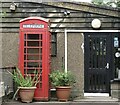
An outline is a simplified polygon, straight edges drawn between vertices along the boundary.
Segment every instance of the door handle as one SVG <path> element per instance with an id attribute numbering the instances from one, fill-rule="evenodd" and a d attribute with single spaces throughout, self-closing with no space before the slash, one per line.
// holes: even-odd
<path id="1" fill-rule="evenodd" d="M 109 64 L 108 62 L 105 68 L 108 69 L 109 69 Z"/>

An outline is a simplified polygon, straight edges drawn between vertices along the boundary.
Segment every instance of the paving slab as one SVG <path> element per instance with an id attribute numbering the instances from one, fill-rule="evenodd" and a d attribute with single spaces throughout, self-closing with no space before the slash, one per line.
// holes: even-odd
<path id="1" fill-rule="evenodd" d="M 31 102 L 33 103 L 29 103 L 29 105 L 120 105 L 120 103 L 118 102 Z M 28 103 L 14 102 L 6 102 L 1 105 L 28 105 Z"/>
<path id="2" fill-rule="evenodd" d="M 30 103 L 28 104 L 31 105 L 120 105 L 120 100 L 116 99 L 117 98 L 105 97 L 85 97 L 82 99 L 78 98 L 73 101 L 62 102 L 56 101 L 41 102 L 34 102 Z M 4 105 L 29 105 L 27 104 L 29 103 L 23 103 L 19 101 L 7 100 L 9 101 L 5 101 L 1 104 Z"/>

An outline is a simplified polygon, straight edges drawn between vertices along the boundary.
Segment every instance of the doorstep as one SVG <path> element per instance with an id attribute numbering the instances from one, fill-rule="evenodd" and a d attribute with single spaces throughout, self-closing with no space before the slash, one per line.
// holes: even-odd
<path id="1" fill-rule="evenodd" d="M 87 96 L 91 96 L 100 97 L 98 96 L 103 97 L 109 97 L 109 93 L 84 93 L 85 98 Z"/>
<path id="2" fill-rule="evenodd" d="M 62 105 L 60 104 L 65 105 L 120 105 L 120 101 L 118 99 L 109 97 L 98 96 L 98 97 L 89 96 L 88 98 L 88 96 L 83 98 L 81 99 L 82 98 L 78 98 L 73 101 L 62 102 L 56 101 L 41 102 L 34 102 L 30 103 L 28 104 L 31 105 Z M 19 101 L 15 101 L 10 100 L 3 102 L 3 104 L 1 105 L 29 105 L 27 104 L 29 103 L 23 103 Z"/>
<path id="3" fill-rule="evenodd" d="M 29 105 L 61 105 L 61 104 L 64 105 L 120 105 L 119 102 L 83 102 L 79 101 L 75 102 L 74 101 L 62 102 L 54 101 L 51 101 L 47 102 L 35 102 L 29 103 L 29 104 Z M 16 101 L 12 101 L 10 102 L 6 102 L 1 105 L 28 105 L 27 103 L 23 103 Z"/>
<path id="4" fill-rule="evenodd" d="M 87 102 L 120 102 L 120 100 L 116 98 L 113 98 L 105 96 L 85 96 L 85 97 L 81 99 L 79 98 L 75 99 L 74 101 Z"/>

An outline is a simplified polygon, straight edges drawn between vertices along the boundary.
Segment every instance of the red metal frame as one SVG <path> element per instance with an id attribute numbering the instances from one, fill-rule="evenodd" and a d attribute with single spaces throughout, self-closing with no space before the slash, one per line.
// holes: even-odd
<path id="1" fill-rule="evenodd" d="M 20 21 L 20 34 L 19 51 L 19 65 L 18 63 L 19 68 L 24 76 L 25 76 L 26 73 L 32 74 L 30 75 L 34 76 L 32 71 L 36 70 L 41 74 L 40 78 L 40 82 L 37 84 L 37 88 L 35 92 L 34 99 L 37 100 L 48 100 L 49 98 L 49 89 L 50 89 L 49 85 L 49 81 L 50 65 L 50 41 L 51 35 L 49 31 L 49 21 L 45 19 L 38 17 L 30 17 L 25 19 L 24 19 Z"/>

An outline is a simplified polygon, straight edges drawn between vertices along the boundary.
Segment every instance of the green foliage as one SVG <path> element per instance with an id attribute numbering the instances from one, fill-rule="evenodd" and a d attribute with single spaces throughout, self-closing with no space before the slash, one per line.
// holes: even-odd
<path id="1" fill-rule="evenodd" d="M 114 7 L 120 7 L 120 1 L 118 0 L 113 0 L 115 1 L 110 0 L 106 0 L 104 3 L 104 0 L 92 0 L 92 3 L 97 5 L 101 5 Z"/>
<path id="2" fill-rule="evenodd" d="M 6 14 L 7 16 L 6 12 L 1 12 L 0 14 L 0 18 L 5 18 Z"/>
<path id="3" fill-rule="evenodd" d="M 5 18 L 6 14 L 7 15 L 5 11 L 4 10 L 3 12 L 1 7 L 0 14 L 0 18 Z M 2 7 L 2 1 L 0 0 L 0 4 Z"/>
<path id="4" fill-rule="evenodd" d="M 103 4 L 103 0 L 92 0 L 92 3 L 99 5 Z"/>
<path id="5" fill-rule="evenodd" d="M 16 82 L 18 86 L 23 87 L 31 87 L 36 86 L 39 81 L 39 75 L 38 72 L 37 74 L 35 70 L 34 75 L 34 77 L 31 76 L 31 74 L 26 74 L 25 78 L 24 76 L 23 76 L 18 68 L 16 68 L 15 70 L 14 68 L 13 74 L 9 72 L 12 76 L 14 81 Z"/>
<path id="6" fill-rule="evenodd" d="M 56 86 L 70 86 L 74 84 L 75 82 L 75 78 L 71 72 L 68 72 L 66 73 L 62 71 L 58 70 L 55 70 L 57 71 L 53 71 L 50 75 L 50 78 L 53 85 Z"/>

